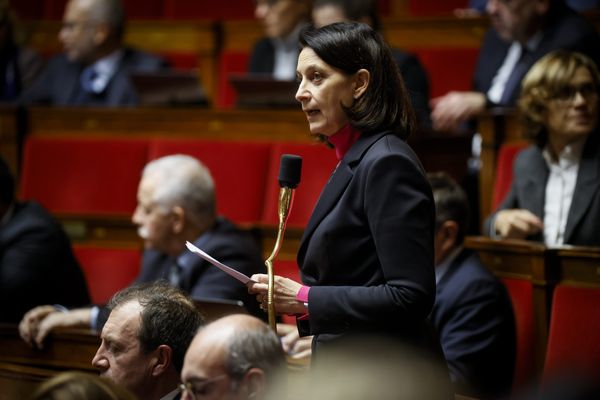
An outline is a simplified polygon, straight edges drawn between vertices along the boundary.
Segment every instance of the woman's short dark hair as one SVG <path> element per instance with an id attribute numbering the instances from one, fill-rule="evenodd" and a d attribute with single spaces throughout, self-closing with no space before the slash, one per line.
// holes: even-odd
<path id="1" fill-rule="evenodd" d="M 347 74 L 353 74 L 363 68 L 370 72 L 370 82 L 366 92 L 349 107 L 344 107 L 351 126 L 365 135 L 391 130 L 404 140 L 415 130 L 415 116 L 404 83 L 389 47 L 384 41 L 381 35 L 365 24 L 353 22 L 341 22 L 319 28 L 309 27 L 300 34 L 300 46 L 310 48 L 327 64 Z"/>

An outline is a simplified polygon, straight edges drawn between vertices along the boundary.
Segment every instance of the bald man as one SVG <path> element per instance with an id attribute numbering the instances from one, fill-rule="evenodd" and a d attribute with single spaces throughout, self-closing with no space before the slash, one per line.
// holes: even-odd
<path id="1" fill-rule="evenodd" d="M 25 104 L 44 104 L 62 106 L 112 106 L 135 105 L 138 101 L 134 88 L 129 78 L 129 73 L 133 71 L 154 72 L 166 66 L 166 62 L 160 58 L 123 46 L 124 18 L 123 8 L 120 0 L 69 0 L 65 8 L 62 27 L 59 33 L 59 39 L 63 46 L 64 53 L 53 58 L 45 70 L 30 88 L 23 93 L 20 100 Z"/>
<path id="2" fill-rule="evenodd" d="M 194 338 L 186 353 L 181 378 L 184 388 L 182 399 L 195 399 L 202 393 L 204 399 L 217 399 L 224 398 L 241 400 L 248 399 L 259 400 L 264 399 L 269 389 L 276 382 L 276 375 L 284 370 L 285 362 L 284 354 L 278 337 L 263 321 L 248 315 L 236 314 L 219 319 L 205 326 Z"/>

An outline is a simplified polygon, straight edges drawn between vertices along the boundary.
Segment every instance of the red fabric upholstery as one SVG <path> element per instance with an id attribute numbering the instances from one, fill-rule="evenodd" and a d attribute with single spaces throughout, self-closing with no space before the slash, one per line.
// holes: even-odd
<path id="1" fill-rule="evenodd" d="M 274 269 L 275 275 L 282 276 L 293 280 L 301 284 L 300 274 L 298 266 L 295 260 L 275 260 L 274 265 Z M 296 321 L 294 316 L 284 315 L 281 320 L 285 323 L 296 325 Z"/>
<path id="2" fill-rule="evenodd" d="M 188 70 L 198 68 L 200 60 L 198 54 L 192 53 L 184 53 L 170 52 L 168 53 L 162 53 L 160 54 L 163 58 L 167 60 L 172 68 L 184 70 Z"/>
<path id="3" fill-rule="evenodd" d="M 247 72 L 250 54 L 245 52 L 223 52 L 219 58 L 218 87 L 217 93 L 218 93 L 216 105 L 220 108 L 232 108 L 235 104 L 237 99 L 237 95 L 233 87 L 230 85 L 229 80 L 230 75 L 234 73 L 243 73 Z"/>
<path id="4" fill-rule="evenodd" d="M 92 302 L 95 304 L 105 304 L 115 292 L 130 285 L 138 274 L 140 269 L 141 255 L 140 249 L 135 248 L 101 247 L 95 247 L 79 245 L 74 245 L 73 248 L 75 255 L 81 266 L 85 276 Z"/>
<path id="5" fill-rule="evenodd" d="M 122 0 L 125 13 L 128 20 L 143 19 L 162 19 L 164 12 L 164 0 Z"/>
<path id="6" fill-rule="evenodd" d="M 180 19 L 209 19 L 213 20 L 232 19 L 252 19 L 254 14 L 254 2 L 245 0 L 209 1 L 185 0 L 165 0 L 165 15 L 167 18 Z"/>
<path id="7" fill-rule="evenodd" d="M 21 183 L 21 198 L 26 199 L 36 199 L 52 212 L 68 214 L 102 214 L 129 215 L 135 210 L 137 189 L 141 171 L 147 160 L 147 144 L 145 140 L 132 139 L 116 140 L 77 138 L 44 138 L 35 136 L 27 139 L 25 144 Z"/>
<path id="8" fill-rule="evenodd" d="M 517 390 L 530 383 L 535 373 L 535 320 L 533 302 L 533 287 L 531 282 L 523 279 L 503 278 L 502 280 L 506 287 L 512 302 L 516 322 L 517 344 L 517 351 L 515 373 L 513 387 Z"/>
<path id="9" fill-rule="evenodd" d="M 277 225 L 279 223 L 277 211 L 278 207 L 279 189 L 278 178 L 281 154 L 296 154 L 303 157 L 301 181 L 294 195 L 294 201 L 288 219 L 287 225 L 303 229 L 306 225 L 323 187 L 327 182 L 337 163 L 335 152 L 321 144 L 307 144 L 279 143 L 274 145 L 270 163 L 267 184 L 267 188 L 263 218 L 265 224 Z"/>
<path id="10" fill-rule="evenodd" d="M 451 15 L 456 8 L 468 8 L 468 0 L 446 0 L 442 1 L 438 0 L 409 0 L 409 6 L 410 14 L 414 16 L 428 16 Z"/>
<path id="11" fill-rule="evenodd" d="M 170 154 L 187 154 L 197 158 L 207 166 L 215 180 L 218 212 L 238 223 L 254 223 L 259 222 L 261 218 L 266 188 L 266 181 L 270 152 L 270 144 L 257 142 L 233 142 L 202 140 L 178 139 L 157 139 L 152 141 L 150 145 L 149 158 L 154 159 Z"/>
<path id="12" fill-rule="evenodd" d="M 525 148 L 529 144 L 526 142 L 517 142 L 513 143 L 506 143 L 501 146 L 498 152 L 494 185 L 493 189 L 492 210 L 495 210 L 500 204 L 508 193 L 512 182 L 513 172 L 513 166 L 514 160 L 518 153 Z"/>
<path id="13" fill-rule="evenodd" d="M 67 1 L 69 0 L 45 0 L 45 9 L 44 16 L 46 19 L 61 20 L 63 16 Z M 40 6 L 38 1 L 38 7 Z"/>
<path id="14" fill-rule="evenodd" d="M 543 382 L 549 382 L 555 374 L 560 374 L 565 372 L 582 371 L 592 374 L 596 379 L 600 379 L 600 287 L 577 287 L 560 284 L 554 290 L 547 350 L 544 371 Z"/>
<path id="15" fill-rule="evenodd" d="M 472 87 L 472 80 L 479 50 L 478 48 L 414 48 L 410 51 L 417 55 L 428 74 L 430 83 L 430 97 L 433 98 L 443 95 L 452 90 L 470 90 Z"/>

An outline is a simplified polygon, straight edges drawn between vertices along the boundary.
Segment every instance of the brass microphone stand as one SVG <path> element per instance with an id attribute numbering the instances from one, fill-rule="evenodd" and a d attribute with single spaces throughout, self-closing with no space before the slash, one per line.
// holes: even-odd
<path id="1" fill-rule="evenodd" d="M 282 187 L 280 190 L 279 197 L 278 210 L 279 222 L 276 241 L 272 252 L 265 262 L 267 268 L 268 278 L 267 307 L 269 324 L 275 333 L 277 333 L 275 310 L 273 299 L 274 278 L 273 261 L 280 250 L 283 239 L 287 218 L 292 204 L 294 190 L 288 187 Z"/>

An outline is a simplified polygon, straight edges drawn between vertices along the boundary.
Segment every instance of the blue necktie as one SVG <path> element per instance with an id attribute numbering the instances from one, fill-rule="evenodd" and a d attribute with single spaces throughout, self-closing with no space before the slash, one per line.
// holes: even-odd
<path id="1" fill-rule="evenodd" d="M 98 74 L 93 67 L 88 67 L 83 70 L 80 77 L 80 82 L 82 87 L 86 92 L 91 93 L 96 93 L 93 86 L 94 81 L 98 78 Z"/>

